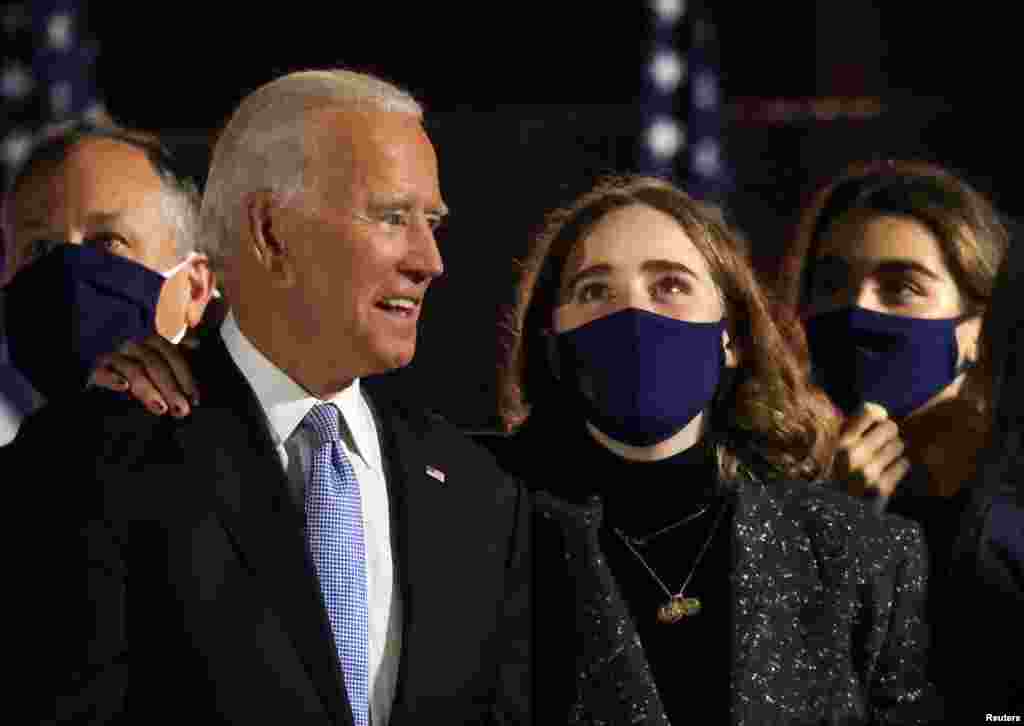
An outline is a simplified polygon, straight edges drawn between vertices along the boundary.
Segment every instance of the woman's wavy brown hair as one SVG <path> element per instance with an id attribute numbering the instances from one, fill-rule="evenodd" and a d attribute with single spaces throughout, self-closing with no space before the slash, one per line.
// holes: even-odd
<path id="1" fill-rule="evenodd" d="M 515 304 L 507 322 L 503 361 L 499 371 L 500 414 L 509 432 L 523 424 L 533 410 L 546 417 L 545 404 L 558 400 L 559 391 L 549 363 L 549 330 L 559 294 L 563 269 L 572 250 L 606 214 L 633 205 L 645 205 L 674 217 L 705 259 L 724 301 L 732 342 L 740 358 L 738 369 L 722 380 L 732 379 L 730 385 L 722 386 L 712 405 L 709 424 L 721 476 L 726 479 L 776 477 L 817 481 L 829 475 L 837 424 L 833 408 L 821 392 L 812 387 L 785 338 L 798 324 L 796 318 L 774 319 L 752 271 L 745 243 L 726 223 L 719 208 L 696 201 L 672 184 L 654 178 L 628 176 L 606 178 L 571 204 L 550 214 L 523 265 Z"/>

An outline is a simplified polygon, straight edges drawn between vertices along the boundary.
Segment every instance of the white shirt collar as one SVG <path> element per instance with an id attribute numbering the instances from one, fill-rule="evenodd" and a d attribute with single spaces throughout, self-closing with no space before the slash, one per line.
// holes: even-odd
<path id="1" fill-rule="evenodd" d="M 323 401 L 312 395 L 269 360 L 242 333 L 230 309 L 220 329 L 221 336 L 229 353 L 253 390 L 268 420 L 275 445 L 279 447 L 287 441 L 314 405 Z M 326 400 L 338 407 L 352 437 L 355 453 L 372 469 L 377 470 L 379 466 L 376 441 L 376 430 L 370 410 L 361 393 L 360 382 L 357 377 L 347 388 Z"/>

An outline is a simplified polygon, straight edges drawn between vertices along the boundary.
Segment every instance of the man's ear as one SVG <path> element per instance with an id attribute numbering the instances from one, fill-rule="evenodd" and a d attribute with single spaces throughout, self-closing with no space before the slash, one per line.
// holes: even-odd
<path id="1" fill-rule="evenodd" d="M 216 277 L 210 266 L 208 257 L 204 254 L 198 252 L 192 259 L 188 268 L 189 300 L 186 310 L 186 323 L 191 328 L 196 327 L 202 318 L 205 309 L 211 298 L 216 282 Z"/>
<path id="2" fill-rule="evenodd" d="M 282 234 L 281 214 L 283 210 L 278 197 L 269 191 L 260 191 L 247 194 L 245 205 L 249 250 L 258 264 L 272 279 L 276 287 L 291 287 L 295 281 L 295 270 L 287 243 Z"/>
<path id="3" fill-rule="evenodd" d="M 738 348 L 733 340 L 727 327 L 722 330 L 722 344 L 725 356 L 725 366 L 729 368 L 735 368 L 739 366 L 741 359 Z"/>

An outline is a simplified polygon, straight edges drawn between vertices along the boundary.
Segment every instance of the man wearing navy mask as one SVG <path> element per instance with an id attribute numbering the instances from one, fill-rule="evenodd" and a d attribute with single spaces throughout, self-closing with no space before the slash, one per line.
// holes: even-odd
<path id="1" fill-rule="evenodd" d="M 175 172 L 167 152 L 151 137 L 120 129 L 77 123 L 39 142 L 14 178 L 4 206 L 4 257 L 0 283 L 4 284 L 5 345 L 8 360 L 3 362 L 25 377 L 38 394 L 32 404 L 72 394 L 83 389 L 101 356 L 158 334 L 171 343 L 180 342 L 186 331 L 199 323 L 212 292 L 212 276 L 205 256 L 196 251 L 198 196 L 192 183 Z M 157 402 L 152 410 L 163 413 L 165 404 Z"/>

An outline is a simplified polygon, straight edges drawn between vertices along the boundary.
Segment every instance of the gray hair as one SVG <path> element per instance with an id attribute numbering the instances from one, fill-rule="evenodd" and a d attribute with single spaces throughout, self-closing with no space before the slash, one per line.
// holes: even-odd
<path id="1" fill-rule="evenodd" d="M 232 254 L 241 231 L 237 229 L 239 207 L 248 191 L 264 190 L 274 193 L 286 205 L 312 186 L 306 167 L 306 151 L 303 138 L 307 113 L 318 108 L 352 107 L 408 114 L 422 119 L 423 109 L 409 93 L 376 77 L 342 69 L 293 72 L 263 85 L 244 99 L 219 137 L 214 149 L 201 209 L 202 250 L 217 262 Z"/>
<path id="2" fill-rule="evenodd" d="M 161 211 L 165 221 L 175 229 L 175 248 L 177 260 L 182 260 L 191 251 L 204 252 L 204 247 L 200 239 L 200 216 L 201 197 L 197 187 L 192 180 L 158 172 L 162 181 Z"/>

